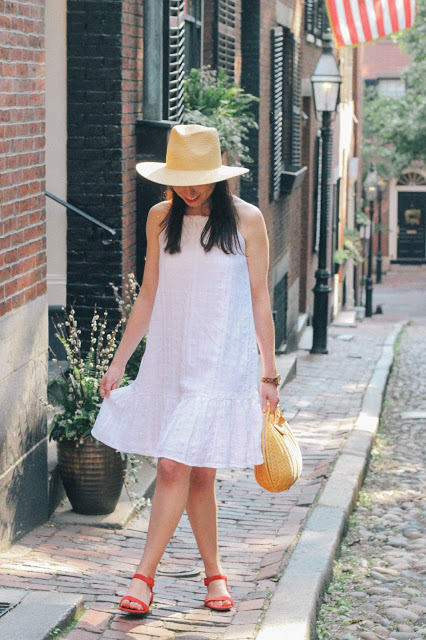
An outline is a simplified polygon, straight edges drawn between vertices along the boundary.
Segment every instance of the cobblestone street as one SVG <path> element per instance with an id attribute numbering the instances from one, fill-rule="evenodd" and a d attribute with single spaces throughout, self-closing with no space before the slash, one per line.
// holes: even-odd
<path id="1" fill-rule="evenodd" d="M 335 578 L 325 599 L 318 626 L 318 639 L 379 640 L 390 638 L 402 640 L 420 640 L 426 636 L 426 485 L 425 458 L 426 388 L 426 323 L 416 319 L 404 330 L 388 385 L 376 444 L 373 450 L 369 471 L 343 547 L 343 553 L 335 567 Z"/>
<path id="2" fill-rule="evenodd" d="M 281 391 L 281 405 L 301 444 L 304 466 L 302 477 L 290 491 L 279 494 L 268 494 L 257 485 L 252 470 L 218 472 L 219 538 L 223 565 L 236 606 L 231 612 L 215 613 L 204 608 L 205 587 L 202 582 L 203 573 L 187 578 L 174 578 L 164 574 L 177 568 L 202 569 L 188 521 L 183 517 L 161 565 L 162 576 L 157 574 L 152 614 L 143 619 L 130 619 L 118 613 L 117 602 L 125 593 L 144 544 L 148 514 L 143 513 L 124 530 L 46 524 L 36 529 L 0 556 L 1 585 L 32 590 L 75 592 L 84 596 L 87 610 L 72 630 L 65 636 L 66 640 L 114 640 L 159 638 L 245 640 L 255 637 L 261 619 L 306 519 L 359 412 L 363 395 L 386 338 L 401 316 L 386 317 L 386 290 L 382 287 L 385 315 L 377 315 L 353 328 L 329 327 L 329 355 L 312 355 L 307 351 L 298 351 L 297 376 Z M 383 515 L 377 529 L 368 533 L 367 523 L 360 534 L 363 540 L 370 539 L 377 554 L 377 538 L 392 562 L 376 557 L 371 567 L 367 555 L 368 570 L 375 568 L 380 578 L 368 577 L 355 589 L 367 591 L 362 616 L 371 621 L 373 615 L 389 620 L 389 628 L 381 621 L 382 635 L 358 636 L 368 638 L 388 637 L 397 624 L 421 624 L 425 600 L 420 601 L 419 584 L 425 568 L 420 539 L 421 479 L 419 466 L 422 454 L 419 438 L 423 421 L 416 418 L 400 418 L 402 411 L 426 411 L 424 388 L 416 382 L 425 378 L 426 326 L 416 326 L 407 330 L 403 343 L 408 345 L 406 360 L 394 370 L 392 392 L 385 414 L 386 428 L 398 429 L 398 448 L 396 461 L 387 452 L 384 458 L 391 466 L 384 471 L 379 494 L 383 497 L 376 507 Z M 395 287 L 404 286 L 404 274 L 394 277 Z M 405 375 L 409 370 L 414 387 L 407 385 Z M 426 272 L 421 271 L 422 287 L 426 285 Z M 401 609 L 405 611 L 402 621 L 395 618 Z M 342 628 L 342 633 L 355 633 L 354 629 Z M 374 618 L 372 625 L 377 628 L 379 621 Z M 383 601 L 383 588 L 388 590 Z"/>

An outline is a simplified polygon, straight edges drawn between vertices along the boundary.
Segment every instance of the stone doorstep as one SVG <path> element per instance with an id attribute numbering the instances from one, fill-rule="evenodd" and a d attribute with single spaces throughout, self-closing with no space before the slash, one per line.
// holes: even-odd
<path id="1" fill-rule="evenodd" d="M 312 325 L 305 327 L 299 339 L 298 345 L 298 349 L 303 350 L 310 351 L 312 347 L 313 337 L 313 329 Z"/>
<path id="2" fill-rule="evenodd" d="M 63 593 L 51 591 L 38 592 L 33 590 L 31 592 L 20 589 L 0 588 L 0 600 L 14 605 L 12 609 L 0 618 L 0 638 L 7 640 L 46 640 L 55 629 L 63 629 L 72 622 L 75 616 L 84 606 L 83 598 L 79 595 L 71 593 Z"/>
<path id="3" fill-rule="evenodd" d="M 340 311 L 334 320 L 331 324 L 331 326 L 338 327 L 357 327 L 356 320 L 356 310 L 351 310 L 349 311 Z"/>
<path id="4" fill-rule="evenodd" d="M 67 498 L 65 498 L 53 514 L 50 521 L 54 524 L 84 525 L 115 529 L 124 529 L 136 513 L 136 507 L 132 503 L 127 493 L 126 487 L 123 488 L 117 507 L 111 514 L 103 515 L 89 515 L 79 514 L 73 511 Z M 139 482 L 135 483 L 131 488 L 132 491 L 145 498 L 151 498 L 155 489 L 156 470 L 152 463 L 143 458 L 142 466 L 138 473 Z"/>

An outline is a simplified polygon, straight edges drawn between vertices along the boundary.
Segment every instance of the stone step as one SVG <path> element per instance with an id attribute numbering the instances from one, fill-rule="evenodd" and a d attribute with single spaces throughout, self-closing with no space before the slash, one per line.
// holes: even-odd
<path id="1" fill-rule="evenodd" d="M 331 324 L 331 326 L 338 327 L 357 327 L 356 320 L 356 310 L 351 310 L 349 311 L 341 311 L 339 313 Z"/>
<path id="2" fill-rule="evenodd" d="M 52 636 L 53 631 L 63 629 L 71 623 L 76 615 L 84 607 L 84 601 L 81 595 L 73 593 L 63 593 L 52 591 L 29 591 L 18 589 L 0 587 L 0 598 L 2 602 L 11 604 L 12 608 L 0 618 L 0 638 L 7 640 L 44 640 Z"/>
<path id="3" fill-rule="evenodd" d="M 136 515 L 138 508 L 134 501 L 129 497 L 126 486 L 123 486 L 119 501 L 115 510 L 111 514 L 101 515 L 91 515 L 79 514 L 73 511 L 70 503 L 65 496 L 60 505 L 56 508 L 51 518 L 51 522 L 55 524 L 80 525 L 91 526 L 115 529 L 124 529 L 131 519 Z M 154 492 L 156 475 L 156 469 L 153 463 L 147 458 L 141 456 L 137 456 L 142 460 L 142 464 L 137 473 L 138 481 L 130 487 L 130 491 L 135 493 L 142 498 L 151 498 Z"/>

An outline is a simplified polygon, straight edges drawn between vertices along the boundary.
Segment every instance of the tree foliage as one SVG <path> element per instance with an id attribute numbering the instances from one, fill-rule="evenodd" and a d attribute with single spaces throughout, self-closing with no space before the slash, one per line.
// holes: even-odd
<path id="1" fill-rule="evenodd" d="M 426 163 L 426 57 L 424 51 L 426 39 L 426 0 L 418 0 L 418 13 L 415 26 L 394 37 L 401 49 L 411 57 L 411 62 L 401 75 L 406 84 L 406 93 L 398 98 L 380 95 L 375 87 L 367 87 L 364 96 L 363 129 L 364 133 L 363 152 L 364 167 L 368 167 L 372 158 L 377 161 L 379 175 L 384 177 L 399 176 L 403 169 L 417 162 Z"/>

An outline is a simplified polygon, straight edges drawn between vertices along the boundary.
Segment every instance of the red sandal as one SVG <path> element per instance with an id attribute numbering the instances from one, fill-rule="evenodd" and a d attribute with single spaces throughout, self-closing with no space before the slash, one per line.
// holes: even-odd
<path id="1" fill-rule="evenodd" d="M 213 576 L 204 578 L 204 583 L 207 587 L 212 581 L 222 579 L 226 582 L 226 587 L 229 597 L 223 596 L 207 597 L 204 602 L 205 606 L 214 610 L 230 610 L 234 606 L 234 602 L 230 595 L 227 585 L 227 577 L 223 575 L 217 575 Z M 223 603 L 225 604 L 215 606 L 211 604 L 218 601 L 226 601 L 232 603 L 228 605 L 229 604 Z"/>
<path id="2" fill-rule="evenodd" d="M 141 580 L 145 582 L 151 589 L 151 596 L 150 600 L 149 605 L 133 596 L 125 596 L 120 600 L 119 607 L 120 610 L 131 614 L 143 615 L 149 613 L 150 609 L 150 605 L 152 604 L 154 595 L 152 589 L 154 585 L 154 579 L 137 573 L 133 575 L 132 579 L 136 578 Z M 133 609 L 122 606 L 121 603 L 126 600 L 142 605 L 142 609 Z"/>

